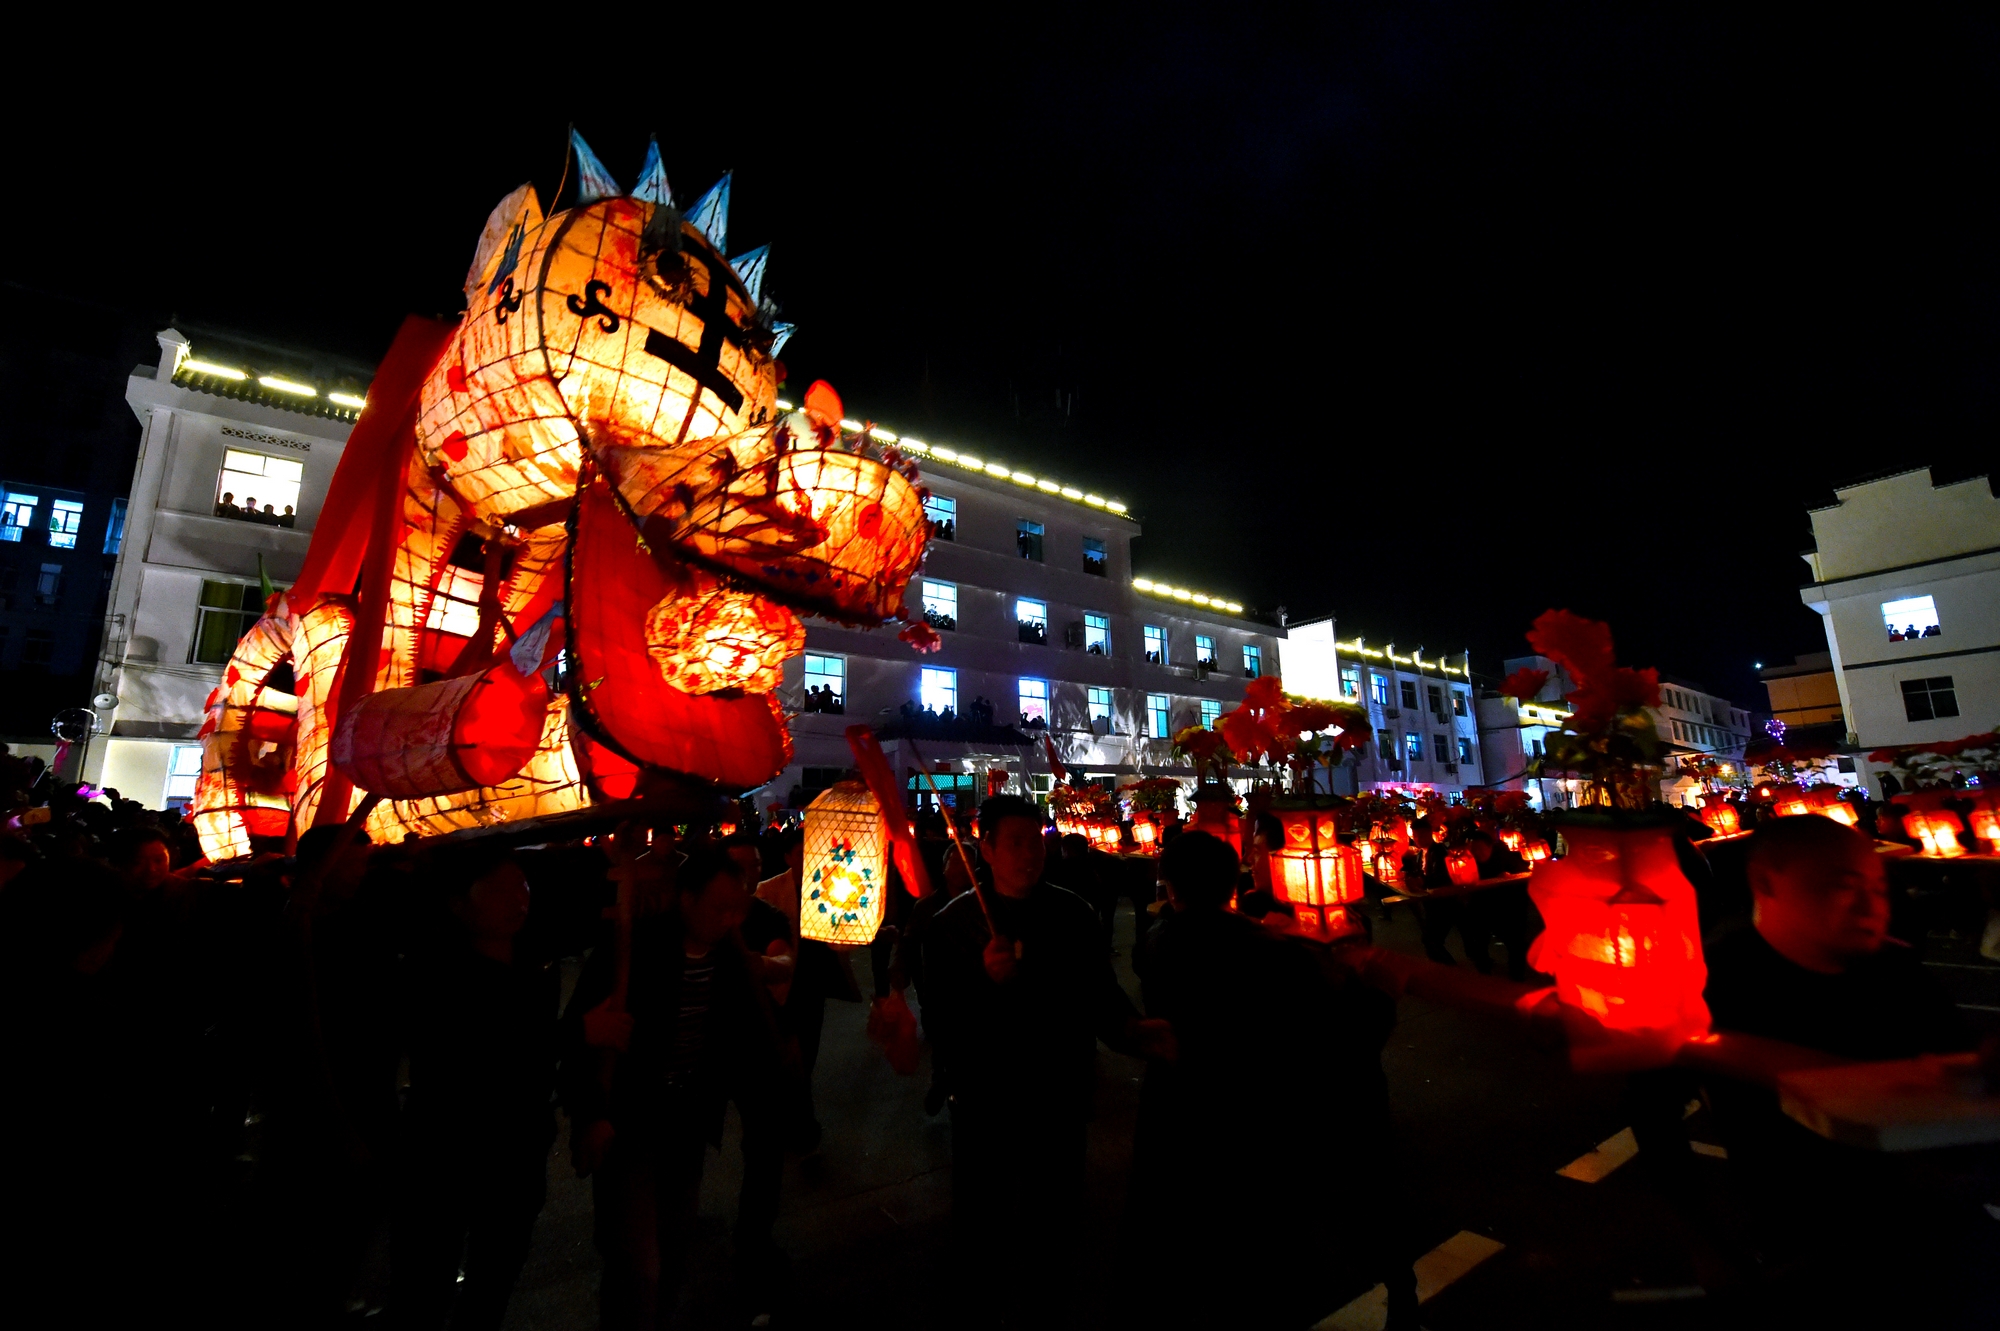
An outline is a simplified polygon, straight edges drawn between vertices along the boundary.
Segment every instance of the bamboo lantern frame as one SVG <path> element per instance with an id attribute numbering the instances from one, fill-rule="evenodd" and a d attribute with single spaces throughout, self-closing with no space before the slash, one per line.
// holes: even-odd
<path id="1" fill-rule="evenodd" d="M 842 782 L 821 792 L 806 808 L 804 816 L 804 852 L 800 936 L 832 944 L 859 946 L 871 943 L 879 932 L 887 889 L 887 842 L 881 805 L 863 782 Z"/>
<path id="2" fill-rule="evenodd" d="M 1362 861 L 1359 849 L 1339 842 L 1336 813 L 1331 810 L 1273 810 L 1285 834 L 1282 847 L 1268 852 L 1272 883 L 1278 897 L 1292 905 L 1298 922 L 1317 932 L 1348 933 L 1358 928 L 1345 908 L 1362 897 Z"/>

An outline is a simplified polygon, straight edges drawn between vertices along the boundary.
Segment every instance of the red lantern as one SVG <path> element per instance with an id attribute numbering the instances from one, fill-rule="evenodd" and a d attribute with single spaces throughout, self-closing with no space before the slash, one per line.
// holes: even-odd
<path id="1" fill-rule="evenodd" d="M 1376 857 L 1376 851 L 1374 842 L 1364 837 L 1357 841 L 1355 845 L 1364 866 L 1372 865 Z"/>
<path id="2" fill-rule="evenodd" d="M 1347 934 L 1358 927 L 1344 908 L 1362 896 L 1362 872 L 1360 851 L 1338 841 L 1336 815 L 1332 810 L 1274 809 L 1284 831 L 1283 848 L 1271 850 L 1269 860 L 1274 889 L 1279 898 L 1293 905 L 1297 921 L 1318 934 Z"/>
<path id="3" fill-rule="evenodd" d="M 1971 811 L 1968 820 L 1970 833 L 1985 845 L 1986 853 L 2000 855 L 2000 796 L 1986 795 L 1980 797 Z"/>
<path id="4" fill-rule="evenodd" d="M 1962 856 L 1965 852 L 1957 837 L 1960 824 L 1956 816 L 1948 811 L 1935 810 L 1913 812 L 1904 816 L 1903 823 L 1904 829 L 1919 845 L 1921 853 L 1927 856 L 1946 858 Z"/>
<path id="5" fill-rule="evenodd" d="M 1135 816 L 1132 827 L 1133 840 L 1141 853 L 1151 853 L 1157 849 L 1159 833 L 1158 829 L 1151 816 L 1143 814 Z"/>
<path id="6" fill-rule="evenodd" d="M 1517 827 L 1501 827 L 1497 833 L 1497 840 L 1502 847 L 1510 851 L 1517 852 L 1521 849 L 1525 839 L 1524 833 Z"/>
<path id="7" fill-rule="evenodd" d="M 1481 873 L 1475 856 L 1470 849 L 1457 849 L 1447 852 L 1445 860 L 1448 877 L 1452 883 L 1461 885 L 1474 883 L 1480 879 Z"/>
<path id="8" fill-rule="evenodd" d="M 1618 828 L 1565 827 L 1571 854 L 1536 866 L 1529 891 L 1547 926 L 1530 948 L 1529 965 L 1554 977 L 1571 1036 L 1572 1063 L 1580 1069 L 1631 1068 L 1665 1063 L 1686 1040 L 1707 1033 L 1710 1018 L 1702 994 L 1706 978 L 1693 888 L 1677 865 L 1669 831 L 1664 827 Z"/>
<path id="9" fill-rule="evenodd" d="M 1552 859 L 1552 852 L 1549 844 L 1545 839 L 1535 838 L 1524 842 L 1521 851 L 1523 858 L 1532 864 Z"/>
<path id="10" fill-rule="evenodd" d="M 1773 814 L 1778 817 L 1801 816 L 1815 811 L 1807 794 L 1797 784 L 1785 784 L 1772 787 L 1770 793 L 1773 805 Z"/>
<path id="11" fill-rule="evenodd" d="M 1717 834 L 1725 836 L 1734 835 L 1740 831 L 1740 817 L 1736 807 L 1719 797 L 1704 797 L 1700 815 L 1703 822 Z"/>

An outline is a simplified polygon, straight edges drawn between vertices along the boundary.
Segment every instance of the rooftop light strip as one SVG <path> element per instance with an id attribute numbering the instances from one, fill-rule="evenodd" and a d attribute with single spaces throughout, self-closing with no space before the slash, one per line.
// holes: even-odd
<path id="1" fill-rule="evenodd" d="M 859 421 L 843 418 L 838 423 L 845 433 L 858 434 L 869 428 L 877 440 L 897 445 L 903 452 L 919 454 L 997 479 L 1011 481 L 1022 486 L 1105 510 L 1118 515 L 1127 515 L 1130 509 L 1122 502 L 1086 492 L 1045 477 L 1022 471 L 941 445 L 934 445 L 878 427 L 870 427 Z M 793 402 L 777 397 L 774 404 L 779 411 L 789 413 L 797 409 Z"/>
<path id="2" fill-rule="evenodd" d="M 195 374 L 199 374 L 236 381 L 246 380 L 249 376 L 245 371 L 232 367 L 195 359 L 189 359 L 182 362 L 181 369 Z"/>
<path id="3" fill-rule="evenodd" d="M 335 404 L 352 408 L 358 411 L 365 408 L 367 404 L 365 397 L 342 392 L 328 392 L 328 399 Z"/>
<path id="4" fill-rule="evenodd" d="M 1415 665 L 1419 670 L 1430 669 L 1442 674 L 1457 674 L 1469 679 L 1469 666 L 1452 667 L 1441 660 L 1425 661 L 1419 656 L 1406 657 L 1363 647 L 1361 639 L 1357 638 L 1350 643 L 1335 643 L 1337 651 L 1377 660 L 1388 660 L 1394 663 Z"/>
<path id="5" fill-rule="evenodd" d="M 1245 607 L 1240 603 L 1195 592 L 1188 589 L 1144 578 L 1134 578 L 1131 584 L 1136 591 L 1163 598 L 1186 602 L 1206 608 L 1240 614 Z"/>

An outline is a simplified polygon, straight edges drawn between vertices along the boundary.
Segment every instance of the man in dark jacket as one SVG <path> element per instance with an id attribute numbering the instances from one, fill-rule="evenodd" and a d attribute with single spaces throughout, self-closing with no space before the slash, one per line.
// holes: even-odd
<path id="1" fill-rule="evenodd" d="M 1097 1041 L 1129 1054 L 1166 1037 L 1164 1023 L 1144 1023 L 1115 977 L 1098 915 L 1084 899 L 1044 881 L 1045 848 L 1041 810 L 1019 797 L 998 796 L 984 802 L 979 815 L 980 846 L 992 881 L 949 902 L 931 922 L 922 946 L 926 1029 L 945 1058 L 951 1096 L 955 1212 L 977 1251 L 1033 1233 L 1043 1236 L 1028 1273 L 1037 1283 L 1059 1280 L 1065 1243 L 1058 1233 L 1082 1212 L 1087 1122 L 1091 1114 Z M 1036 1299 L 1026 1280 L 1010 1291 L 1015 1298 Z"/>
<path id="2" fill-rule="evenodd" d="M 735 934 L 748 909 L 749 886 L 726 851 L 704 848 L 677 867 L 674 909 L 639 920 L 633 927 L 629 985 L 619 994 L 614 948 L 599 948 L 586 966 L 564 1021 L 563 1101 L 574 1128 L 573 1154 L 580 1173 L 595 1173 L 596 1238 L 605 1263 L 600 1314 L 605 1328 L 653 1328 L 671 1317 L 696 1213 L 705 1149 L 720 1142 L 726 1105 L 734 1099 L 744 1122 L 746 1180 L 736 1230 L 739 1253 L 768 1247 L 777 1191 L 748 1176 L 783 1167 L 777 1143 L 790 1077 L 768 996 Z"/>
<path id="3" fill-rule="evenodd" d="M 503 849 L 448 868 L 449 937 L 414 962 L 410 1041 L 410 1092 L 404 1119 L 406 1162 L 389 1313 L 392 1326 L 471 1330 L 499 1327 L 546 1195 L 546 1158 L 555 1134 L 553 1107 L 560 977 L 553 958 L 518 945 L 529 916 L 529 883 L 511 854 Z"/>
<path id="4" fill-rule="evenodd" d="M 1148 1321 L 1188 1325 L 1303 1326 L 1315 1320 L 1344 1276 L 1356 1291 L 1380 1279 L 1390 1287 L 1391 1327 L 1414 1326 L 1415 1294 L 1408 1253 L 1391 1252 L 1401 1236 L 1384 1205 L 1394 1185 L 1381 1167 L 1389 1125 L 1380 1051 L 1394 1020 L 1394 1001 L 1341 973 L 1304 940 L 1279 934 L 1227 906 L 1239 874 L 1235 851 L 1218 839 L 1196 831 L 1177 838 L 1160 857 L 1159 873 L 1172 905 L 1146 940 L 1142 971 L 1146 1014 L 1171 1023 L 1175 1058 L 1150 1062 L 1141 1099 L 1128 1227 L 1139 1252 L 1162 1252 L 1200 1234 L 1201 1255 L 1151 1292 L 1162 1301 L 1146 1311 Z M 1245 1149 L 1244 1127 L 1276 1128 L 1286 1145 L 1282 1164 Z M 1311 1264 L 1269 1260 L 1274 1239 L 1285 1249 L 1317 1254 Z M 1367 1214 L 1330 1201 L 1339 1195 L 1371 1198 Z"/>

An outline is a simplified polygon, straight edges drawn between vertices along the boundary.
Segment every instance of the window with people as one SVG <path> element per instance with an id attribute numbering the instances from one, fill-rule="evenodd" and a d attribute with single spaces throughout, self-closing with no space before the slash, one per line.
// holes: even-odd
<path id="1" fill-rule="evenodd" d="M 957 504 L 955 499 L 933 494 L 923 501 L 932 539 L 955 542 Z"/>
<path id="2" fill-rule="evenodd" d="M 214 511 L 216 516 L 289 528 L 296 525 L 296 510 L 304 468 L 301 462 L 229 448 L 218 481 L 218 497 Z"/>
<path id="3" fill-rule="evenodd" d="M 844 714 L 845 688 L 845 659 L 838 656 L 809 653 L 805 654 L 803 711 L 836 715 Z"/>
<path id="4" fill-rule="evenodd" d="M 1928 595 L 1894 599 L 1881 604 L 1881 610 L 1889 642 L 1896 642 L 1941 636 L 1941 628 L 1933 597 Z"/>
<path id="5" fill-rule="evenodd" d="M 925 579 L 922 584 L 923 619 L 930 627 L 942 631 L 954 631 L 957 627 L 958 601 L 958 589 L 955 584 Z"/>
<path id="6" fill-rule="evenodd" d="M 1084 650 L 1089 653 L 1104 656 L 1110 656 L 1109 619 L 1106 615 L 1087 612 L 1084 616 Z"/>
<path id="7" fill-rule="evenodd" d="M 1046 645 L 1048 632 L 1048 614 L 1046 602 L 1024 598 L 1016 600 L 1016 613 L 1018 641 L 1035 645 Z"/>

